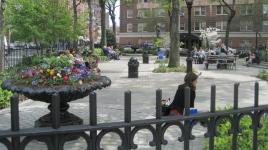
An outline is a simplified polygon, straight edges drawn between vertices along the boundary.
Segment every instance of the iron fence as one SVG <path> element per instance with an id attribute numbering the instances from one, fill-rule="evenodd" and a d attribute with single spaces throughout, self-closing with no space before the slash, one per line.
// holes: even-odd
<path id="1" fill-rule="evenodd" d="M 27 57 L 35 55 L 42 55 L 47 53 L 47 51 L 45 50 L 36 49 L 24 48 L 20 48 L 18 49 L 7 49 L 5 50 L 4 61 L 4 65 L 5 69 L 10 68 L 8 67 L 12 67 L 21 62 L 24 57 Z"/>
<path id="2" fill-rule="evenodd" d="M 118 149 L 125 150 L 135 149 L 139 147 L 134 142 L 134 138 L 138 131 L 146 129 L 153 135 L 153 140 L 148 144 L 155 147 L 156 150 L 161 150 L 163 145 L 169 144 L 164 137 L 165 133 L 170 126 L 177 126 L 181 131 L 181 137 L 178 138 L 180 142 L 184 142 L 184 150 L 190 150 L 190 140 L 194 140 L 195 136 L 192 135 L 192 130 L 194 125 L 201 120 L 207 122 L 207 131 L 205 137 L 209 138 L 209 150 L 214 150 L 214 139 L 217 135 L 217 128 L 222 120 L 228 120 L 231 124 L 230 134 L 232 134 L 232 143 L 229 148 L 233 150 L 238 150 L 238 134 L 240 133 L 240 129 L 239 125 L 241 120 L 244 116 L 249 116 L 252 120 L 252 130 L 253 134 L 252 149 L 257 150 L 258 148 L 258 130 L 260 127 L 260 121 L 264 114 L 268 112 L 268 105 L 259 105 L 259 83 L 256 81 L 255 86 L 254 106 L 250 107 L 239 108 L 238 104 L 239 83 L 234 84 L 234 92 L 233 109 L 229 110 L 216 111 L 216 86 L 212 84 L 211 89 L 210 111 L 205 113 L 201 113 L 194 115 L 190 115 L 190 89 L 186 86 L 185 93 L 186 100 L 185 105 L 185 116 L 162 116 L 161 105 L 162 93 L 161 89 L 156 90 L 156 117 L 153 119 L 138 120 L 132 121 L 131 116 L 131 91 L 126 91 L 124 94 L 124 122 L 108 123 L 97 123 L 97 102 L 96 93 L 92 92 L 89 96 L 89 124 L 80 125 L 64 126 L 60 126 L 60 100 L 58 95 L 53 95 L 52 106 L 52 127 L 34 128 L 20 129 L 19 114 L 19 101 L 16 95 L 11 98 L 11 130 L 2 130 L 0 133 L 0 142 L 6 146 L 8 150 L 24 150 L 31 140 L 38 140 L 44 142 L 49 150 L 63 150 L 64 143 L 76 136 L 84 138 L 87 143 L 87 150 L 101 150 L 100 143 L 105 135 L 112 132 L 118 134 L 122 142 Z M 86 131 L 90 133 L 89 135 Z"/>

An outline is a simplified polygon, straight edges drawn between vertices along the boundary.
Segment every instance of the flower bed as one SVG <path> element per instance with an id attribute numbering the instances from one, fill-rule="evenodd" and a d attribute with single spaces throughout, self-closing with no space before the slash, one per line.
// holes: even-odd
<path id="1" fill-rule="evenodd" d="M 29 63 L 27 65 L 27 59 L 25 64 L 17 70 L 17 74 L 12 78 L 15 82 L 13 83 L 20 85 L 45 86 L 68 85 L 83 84 L 84 82 L 88 82 L 96 80 L 100 76 L 99 70 L 96 65 L 93 68 L 90 62 L 85 62 L 82 57 L 78 54 L 67 52 L 63 52 L 58 54 L 46 56 L 36 56 L 28 58 Z"/>

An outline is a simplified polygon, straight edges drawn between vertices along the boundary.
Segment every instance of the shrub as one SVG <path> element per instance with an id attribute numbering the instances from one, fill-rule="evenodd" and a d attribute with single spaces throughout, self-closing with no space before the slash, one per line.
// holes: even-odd
<path id="1" fill-rule="evenodd" d="M 240 124 L 240 128 L 242 131 L 242 133 L 240 133 L 239 132 L 237 144 L 238 143 L 237 147 L 242 150 L 251 150 L 252 148 L 253 134 L 253 130 L 249 127 L 252 125 L 252 121 L 250 117 L 246 116 L 241 119 Z M 228 120 L 223 120 L 217 128 L 218 136 L 219 137 L 215 137 L 214 145 L 216 150 L 227 150 L 231 149 L 232 141 L 232 136 L 228 134 L 228 132 L 231 128 L 231 124 Z M 267 116 L 262 118 L 261 122 L 262 126 L 263 127 L 258 130 L 258 148 L 262 150 L 267 150 L 268 148 L 268 139 L 267 135 L 268 131 L 267 132 L 268 126 L 268 118 Z M 205 150 L 209 150 L 209 144 L 206 140 L 205 146 Z"/>
<path id="2" fill-rule="evenodd" d="M 256 76 L 259 78 L 264 80 L 268 80 L 268 71 L 264 70 L 260 71 L 262 72 L 258 72 L 260 73 Z"/>
<path id="3" fill-rule="evenodd" d="M 10 102 L 10 99 L 13 94 L 11 94 L 13 93 L 7 90 L 3 90 L 5 89 L 0 88 L 0 109 L 4 108 L 8 106 L 9 106 Z"/>
<path id="4" fill-rule="evenodd" d="M 95 48 L 94 51 L 97 56 L 105 56 L 105 54 L 104 54 L 102 49 L 100 48 Z"/>
<path id="5" fill-rule="evenodd" d="M 186 67 L 187 66 L 183 65 L 176 67 L 167 67 L 164 61 L 163 62 L 159 62 L 159 64 L 158 68 L 156 68 L 152 71 L 155 73 L 159 73 L 174 72 L 186 72 Z"/>

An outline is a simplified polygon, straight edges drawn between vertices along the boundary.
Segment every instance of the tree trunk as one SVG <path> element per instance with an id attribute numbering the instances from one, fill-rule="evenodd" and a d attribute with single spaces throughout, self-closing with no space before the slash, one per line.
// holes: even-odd
<path id="1" fill-rule="evenodd" d="M 94 50 L 94 45 L 93 30 L 93 11 L 92 4 L 92 0 L 88 0 L 88 4 L 89 14 L 89 33 L 90 47 L 91 50 Z"/>
<path id="2" fill-rule="evenodd" d="M 77 28 L 77 19 L 78 21 L 77 7 L 76 0 L 73 0 L 73 32 L 75 35 Z M 77 41 L 75 38 L 73 42 L 74 42 L 74 45 L 73 45 L 76 50 L 77 48 Z"/>
<path id="3" fill-rule="evenodd" d="M 116 27 L 115 14 L 116 13 L 112 12 L 111 17 L 112 24 L 112 28 L 114 35 L 115 41 L 116 39 Z M 116 47 L 117 46 L 117 42 L 116 41 L 114 46 Z"/>
<path id="4" fill-rule="evenodd" d="M 104 45 L 107 45 L 106 32 L 106 16 L 105 9 L 106 11 L 105 4 L 105 0 L 100 0 L 99 3 L 100 3 L 101 11 L 101 42 L 100 44 L 103 48 Z"/>
<path id="5" fill-rule="evenodd" d="M 226 31 L 225 39 L 224 43 L 226 47 L 227 52 L 229 48 L 229 36 L 231 24 L 232 20 L 234 17 L 236 13 L 235 8 L 235 4 L 236 0 L 233 0 L 232 6 L 228 5 L 225 1 L 226 0 L 222 0 L 225 5 L 230 11 L 230 15 L 228 17 Z"/>
<path id="6" fill-rule="evenodd" d="M 4 33 L 3 29 L 4 21 L 3 11 L 0 7 L 0 71 L 3 71 L 4 69 L 4 55 L 5 51 L 4 44 Z"/>
<path id="7" fill-rule="evenodd" d="M 178 51 L 179 47 L 178 27 L 179 15 L 179 0 L 172 0 L 172 4 L 171 21 L 170 36 L 171 46 L 169 58 L 169 62 L 168 67 L 175 67 L 179 66 L 179 55 Z"/>
<path id="8" fill-rule="evenodd" d="M 231 11 L 231 15 L 228 17 L 226 30 L 225 41 L 226 50 L 228 51 L 229 45 L 229 38 L 230 28 L 232 20 L 233 19 L 235 15 L 235 11 Z"/>

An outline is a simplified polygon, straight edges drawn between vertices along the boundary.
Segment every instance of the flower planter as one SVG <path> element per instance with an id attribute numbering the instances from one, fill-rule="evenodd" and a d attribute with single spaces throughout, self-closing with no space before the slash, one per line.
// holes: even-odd
<path id="1" fill-rule="evenodd" d="M 67 125 L 75 125 L 82 124 L 83 120 L 77 116 L 73 114 L 68 112 L 69 104 L 67 103 L 87 96 L 93 91 L 99 89 L 101 89 L 110 85 L 111 81 L 108 77 L 104 76 L 100 76 L 95 80 L 87 83 L 71 85 L 66 85 L 44 86 L 21 85 L 14 83 L 14 80 L 7 80 L 2 83 L 2 88 L 5 89 L 9 90 L 13 92 L 22 94 L 31 99 L 36 101 L 40 101 L 44 102 L 49 103 L 48 109 L 51 111 L 51 105 L 52 95 L 56 93 L 57 94 L 59 94 L 60 98 L 60 122 L 62 126 Z M 45 127 L 50 126 L 52 125 L 51 112 L 41 117 L 35 122 L 35 126 L 38 127 Z"/>

